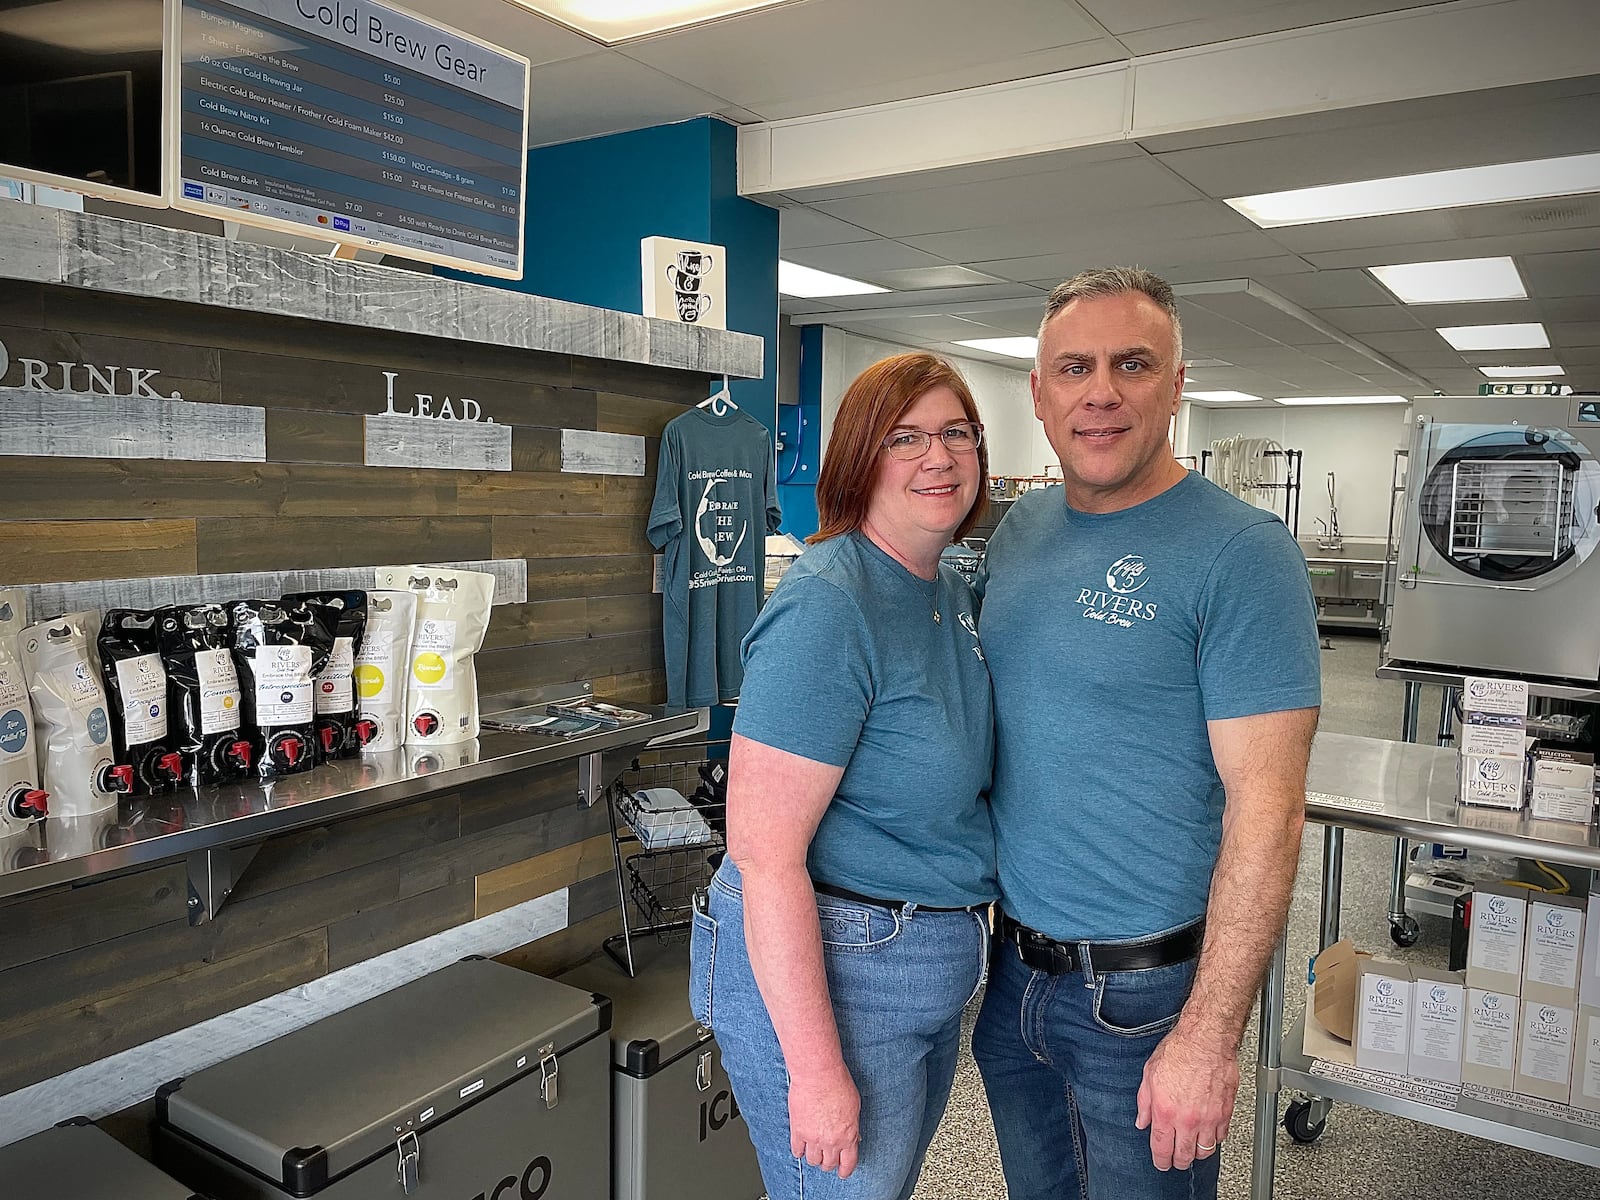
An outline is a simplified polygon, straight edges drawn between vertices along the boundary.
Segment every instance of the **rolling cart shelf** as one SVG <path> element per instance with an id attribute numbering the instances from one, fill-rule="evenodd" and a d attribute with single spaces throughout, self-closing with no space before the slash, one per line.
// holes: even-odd
<path id="1" fill-rule="evenodd" d="M 1302 1052 L 1305 1019 L 1303 1015 L 1288 1030 L 1282 1042 L 1282 1064 L 1279 1071 L 1279 1089 L 1295 1089 L 1321 1096 L 1331 1101 L 1380 1112 L 1590 1166 L 1600 1167 L 1600 1128 L 1488 1102 L 1472 1094 L 1461 1094 L 1454 1109 L 1366 1087 L 1337 1076 L 1313 1073 L 1315 1061 Z"/>

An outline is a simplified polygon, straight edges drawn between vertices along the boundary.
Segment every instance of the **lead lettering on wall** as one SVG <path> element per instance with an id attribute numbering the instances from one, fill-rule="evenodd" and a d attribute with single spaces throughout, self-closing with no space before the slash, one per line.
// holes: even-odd
<path id="1" fill-rule="evenodd" d="M 161 373 L 156 369 L 64 361 L 49 362 L 29 357 L 17 357 L 14 361 L 21 369 L 20 381 L 6 385 L 13 361 L 4 342 L 0 340 L 0 385 L 15 389 L 44 391 L 62 394 L 118 395 L 157 399 L 183 400 L 178 390 L 165 395 L 155 390 L 150 381 Z"/>
<path id="2" fill-rule="evenodd" d="M 465 397 L 455 398 L 427 393 L 412 393 L 413 400 L 401 399 L 397 408 L 396 385 L 398 372 L 382 371 L 386 384 L 386 415 L 399 415 L 438 420 L 451 420 L 496 425 L 495 418 L 484 416 L 478 401 Z"/>

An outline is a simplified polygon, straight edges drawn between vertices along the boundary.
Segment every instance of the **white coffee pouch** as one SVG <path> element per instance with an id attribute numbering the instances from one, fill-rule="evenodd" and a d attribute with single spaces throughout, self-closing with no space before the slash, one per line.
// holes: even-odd
<path id="1" fill-rule="evenodd" d="M 376 582 L 381 589 L 407 589 L 415 594 L 417 603 L 409 661 L 405 740 L 408 745 L 440 745 L 476 739 L 479 732 L 479 712 L 474 657 L 482 643 L 491 614 L 494 580 L 491 574 L 420 565 L 376 569 Z"/>
<path id="2" fill-rule="evenodd" d="M 375 728 L 362 750 L 366 753 L 380 753 L 399 749 L 404 743 L 411 642 L 416 612 L 416 597 L 408 590 L 369 590 L 365 634 L 355 657 L 354 673 L 359 720 L 371 722 Z"/>
<path id="3" fill-rule="evenodd" d="M 21 632 L 29 623 L 29 600 L 27 591 L 20 588 L 0 589 L 0 641 L 4 641 L 20 662 L 20 650 L 18 639 Z"/>
<path id="4" fill-rule="evenodd" d="M 117 779 L 114 773 L 121 770 L 131 777 L 131 768 L 115 766 L 106 699 L 92 652 L 92 633 L 100 627 L 99 612 L 81 612 L 26 627 L 21 634 L 22 659 L 35 716 L 39 763 L 53 816 L 80 817 L 116 803 L 118 790 L 129 790 L 132 778 Z"/>
<path id="5" fill-rule="evenodd" d="M 40 786 L 40 775 L 35 745 L 32 713 L 25 677 L 10 635 L 0 636 L 0 838 L 24 830 L 34 821 L 48 814 L 48 794 Z"/>

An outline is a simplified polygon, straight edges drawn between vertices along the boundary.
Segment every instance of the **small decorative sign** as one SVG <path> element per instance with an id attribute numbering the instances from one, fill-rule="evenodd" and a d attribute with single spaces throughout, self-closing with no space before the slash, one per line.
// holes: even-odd
<path id="1" fill-rule="evenodd" d="M 657 236 L 641 240 L 643 316 L 726 330 L 725 247 Z"/>

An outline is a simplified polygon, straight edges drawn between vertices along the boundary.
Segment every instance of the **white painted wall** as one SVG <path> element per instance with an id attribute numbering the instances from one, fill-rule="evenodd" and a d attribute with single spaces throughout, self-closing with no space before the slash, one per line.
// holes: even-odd
<path id="1" fill-rule="evenodd" d="M 991 475 L 1009 476 L 1041 474 L 1056 459 L 1033 412 L 1027 369 L 1010 369 L 986 362 L 950 356 L 973 392 L 988 439 Z M 822 422 L 824 447 L 831 434 L 833 419 L 844 390 L 865 368 L 882 359 L 914 348 L 878 340 L 832 328 L 824 329 L 822 380 Z"/>
<path id="2" fill-rule="evenodd" d="M 1406 443 L 1408 405 L 1380 405 L 1258 409 L 1196 408 L 1189 440 L 1192 454 L 1227 436 L 1271 438 L 1284 447 L 1303 451 L 1303 487 L 1300 510 L 1300 537 L 1311 537 L 1317 533 L 1313 518 L 1328 519 L 1327 472 L 1334 471 L 1341 533 L 1348 538 L 1384 538 L 1388 529 L 1390 489 L 1395 450 Z"/>

